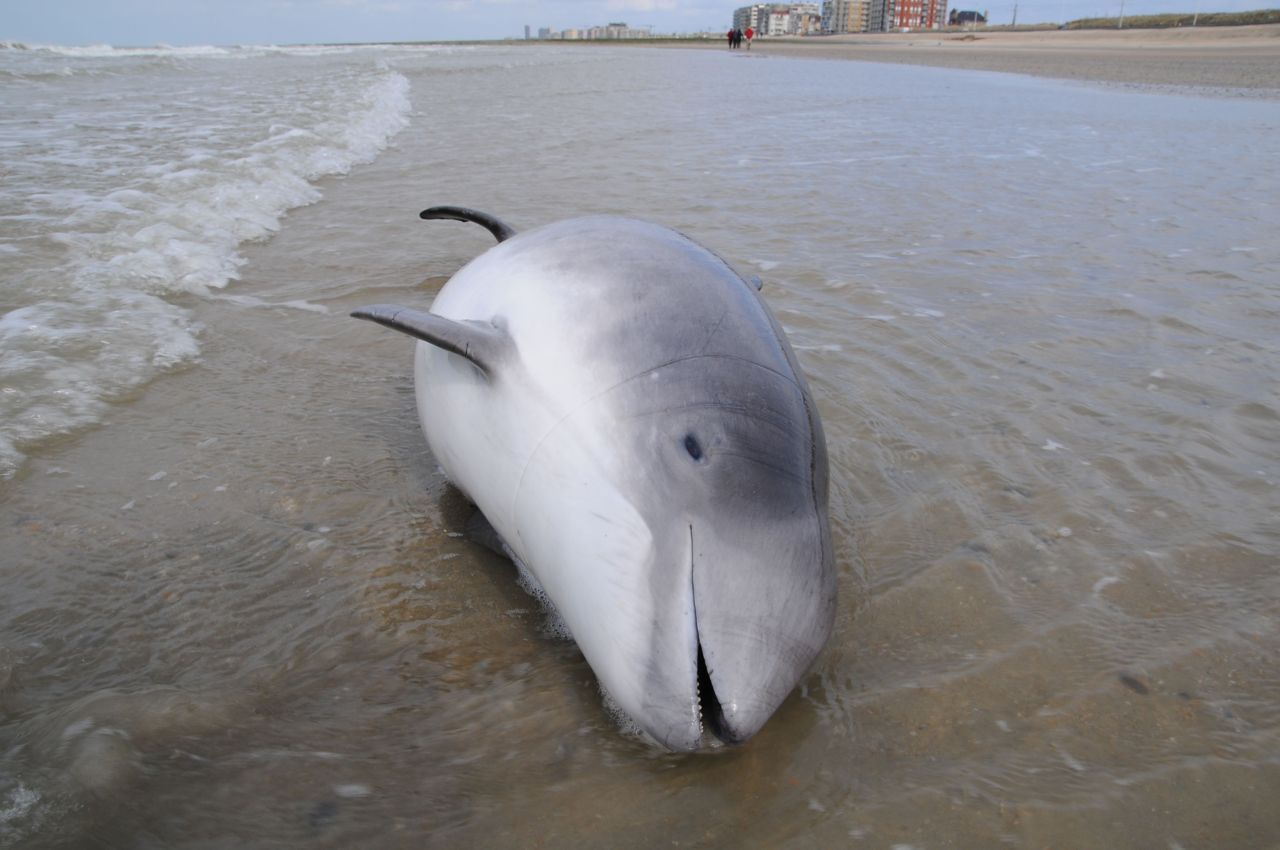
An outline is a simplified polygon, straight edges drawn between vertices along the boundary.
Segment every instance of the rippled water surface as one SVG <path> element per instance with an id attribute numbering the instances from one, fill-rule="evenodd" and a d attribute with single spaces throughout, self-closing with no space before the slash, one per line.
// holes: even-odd
<path id="1" fill-rule="evenodd" d="M 4 56 L 4 182 L 0 189 L 0 361 L 4 470 L 0 496 L 0 845 L 43 847 L 749 846 L 754 847 L 1261 847 L 1280 843 L 1280 497 L 1280 148 L 1280 104 L 1154 94 L 985 73 L 689 51 L 507 47 L 456 51 L 395 50 Z M 469 511 L 427 453 L 414 414 L 409 341 L 344 316 L 352 307 L 384 300 L 426 306 L 447 277 L 493 241 L 478 227 L 416 219 L 418 209 L 445 202 L 490 210 L 520 229 L 587 212 L 632 214 L 680 229 L 763 281 L 814 389 L 830 447 L 840 604 L 834 639 L 797 691 L 749 744 L 704 755 L 667 756 L 618 725 L 574 645 L 556 637 L 508 564 L 463 537 Z"/>

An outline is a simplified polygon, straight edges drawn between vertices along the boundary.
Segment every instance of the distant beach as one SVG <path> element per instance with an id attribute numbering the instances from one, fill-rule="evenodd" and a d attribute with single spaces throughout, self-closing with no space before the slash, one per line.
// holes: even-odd
<path id="1" fill-rule="evenodd" d="M 814 37 L 777 37 L 754 41 L 748 54 L 758 56 L 784 56 L 913 64 L 1127 84 L 1183 86 L 1220 90 L 1235 89 L 1254 97 L 1280 97 L 1280 25 L 1108 30 L 1056 30 L 888 33 Z M 724 48 L 721 42 L 663 42 L 662 47 Z"/>

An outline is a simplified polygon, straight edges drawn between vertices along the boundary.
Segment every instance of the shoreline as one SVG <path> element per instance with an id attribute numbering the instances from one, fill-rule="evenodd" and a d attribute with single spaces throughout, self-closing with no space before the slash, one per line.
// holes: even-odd
<path id="1" fill-rule="evenodd" d="M 1003 72 L 1081 81 L 1218 90 L 1251 97 L 1280 98 L 1280 24 L 1250 26 L 1131 30 L 1057 30 L 889 33 L 802 37 L 776 37 L 755 41 L 749 51 L 744 47 L 734 55 L 850 60 Z M 670 42 L 650 46 L 671 49 L 727 49 L 722 41 L 681 43 Z M 642 42 L 626 42 L 633 46 L 643 46 Z"/>

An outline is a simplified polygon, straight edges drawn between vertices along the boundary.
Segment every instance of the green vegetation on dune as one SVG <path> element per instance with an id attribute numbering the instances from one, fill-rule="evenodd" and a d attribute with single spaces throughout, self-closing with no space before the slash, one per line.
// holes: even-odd
<path id="1" fill-rule="evenodd" d="M 1190 13 L 1128 16 L 1123 19 L 1123 28 L 1169 28 L 1199 26 L 1236 26 L 1280 23 L 1280 8 L 1245 12 L 1202 13 L 1195 15 Z M 1065 29 L 1114 29 L 1120 26 L 1120 18 L 1088 18 L 1067 22 Z"/>

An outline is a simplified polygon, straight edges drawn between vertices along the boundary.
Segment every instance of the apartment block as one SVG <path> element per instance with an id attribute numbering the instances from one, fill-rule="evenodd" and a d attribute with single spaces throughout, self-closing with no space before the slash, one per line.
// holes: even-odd
<path id="1" fill-rule="evenodd" d="M 821 26 L 822 32 L 834 34 L 867 32 L 869 27 L 869 0 L 823 0 Z"/>
<path id="2" fill-rule="evenodd" d="M 797 3 L 789 4 L 767 3 L 741 7 L 735 10 L 733 18 L 733 27 L 744 31 L 749 27 L 763 36 L 806 35 L 820 31 L 822 18 L 818 3 Z"/>
<path id="3" fill-rule="evenodd" d="M 947 0 L 869 0 L 868 26 L 871 31 L 893 31 L 905 29 L 941 29 L 945 22 Z"/>
<path id="4" fill-rule="evenodd" d="M 749 27 L 758 33 L 763 33 L 762 22 L 773 7 L 773 4 L 756 4 L 748 6 L 740 7 L 735 10 L 733 18 L 733 27 L 745 32 Z"/>

